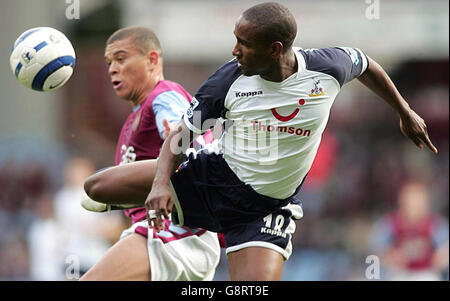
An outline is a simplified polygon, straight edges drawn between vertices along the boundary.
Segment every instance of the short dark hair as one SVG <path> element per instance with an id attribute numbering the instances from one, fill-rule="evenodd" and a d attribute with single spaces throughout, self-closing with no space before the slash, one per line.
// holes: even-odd
<path id="1" fill-rule="evenodd" d="M 268 2 L 266 3 L 258 4 L 248 9 L 242 14 L 243 18 L 257 27 L 261 35 L 264 42 L 272 43 L 276 41 L 280 41 L 284 47 L 283 51 L 287 51 L 292 45 L 297 33 L 297 24 L 293 15 L 286 7 L 278 3 L 272 2 Z"/>
<path id="2" fill-rule="evenodd" d="M 159 55 L 162 56 L 162 51 L 159 40 L 155 33 L 151 30 L 145 27 L 135 26 L 130 26 L 117 30 L 107 39 L 106 46 L 118 40 L 121 40 L 129 38 L 133 38 L 134 47 L 143 54 L 146 54 L 150 51 L 154 50 L 158 51 Z"/>

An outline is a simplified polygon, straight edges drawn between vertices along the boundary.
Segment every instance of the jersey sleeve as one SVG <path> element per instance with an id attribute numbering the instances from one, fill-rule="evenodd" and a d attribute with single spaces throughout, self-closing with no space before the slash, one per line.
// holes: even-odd
<path id="1" fill-rule="evenodd" d="M 242 73 L 235 59 L 222 66 L 204 82 L 194 96 L 189 107 L 186 111 L 183 118 L 185 124 L 190 130 L 197 134 L 202 134 L 215 125 L 217 119 L 221 117 L 225 119 L 225 115 L 228 110 L 224 105 L 226 96 L 231 86 Z"/>
<path id="2" fill-rule="evenodd" d="M 363 74 L 368 69 L 368 60 L 366 55 L 362 51 L 357 48 L 345 47 L 332 47 L 330 48 L 325 48 L 309 50 L 302 50 L 300 51 L 303 55 L 305 59 L 307 69 L 313 71 L 325 73 L 334 77 L 339 83 L 342 86 L 347 83 Z"/>
<path id="3" fill-rule="evenodd" d="M 381 254 L 385 252 L 391 245 L 393 240 L 393 228 L 391 219 L 386 216 L 379 220 L 374 223 L 373 227 L 373 231 L 371 236 L 370 243 L 371 250 L 377 253 Z"/>
<path id="4" fill-rule="evenodd" d="M 448 221 L 447 221 L 442 218 L 436 218 L 433 229 L 432 234 L 433 244 L 434 242 L 435 247 L 438 247 L 445 243 L 449 241 L 449 226 Z"/>
<path id="5" fill-rule="evenodd" d="M 169 123 L 180 121 L 185 111 L 189 106 L 188 101 L 180 94 L 174 91 L 168 91 L 160 94 L 153 100 L 152 107 L 155 117 L 156 123 L 160 137 L 163 139 L 165 129 L 163 124 L 163 120 L 167 119 Z"/>

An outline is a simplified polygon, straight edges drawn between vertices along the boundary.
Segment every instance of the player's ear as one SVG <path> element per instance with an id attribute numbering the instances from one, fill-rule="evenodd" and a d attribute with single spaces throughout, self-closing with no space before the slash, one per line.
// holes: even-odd
<path id="1" fill-rule="evenodd" d="M 279 57 L 283 51 L 284 46 L 283 46 L 282 42 L 278 41 L 274 42 L 270 45 L 270 54 L 271 54 L 273 58 Z"/>
<path id="2" fill-rule="evenodd" d="M 151 70 L 153 70 L 158 64 L 161 58 L 160 57 L 158 52 L 156 51 L 150 51 L 148 54 L 148 60 L 150 67 Z"/>

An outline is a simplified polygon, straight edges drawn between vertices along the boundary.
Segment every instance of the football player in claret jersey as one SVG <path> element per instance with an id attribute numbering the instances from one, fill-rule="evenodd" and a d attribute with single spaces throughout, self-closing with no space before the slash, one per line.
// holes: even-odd
<path id="1" fill-rule="evenodd" d="M 237 20 L 234 31 L 237 40 L 232 53 L 236 58 L 222 66 L 206 80 L 196 93 L 183 117 L 164 141 L 158 161 L 143 161 L 131 166 L 105 171 L 113 173 L 146 170 L 152 183 L 151 191 L 145 202 L 149 219 L 157 231 L 162 230 L 162 217 L 168 217 L 170 212 L 176 224 L 194 226 L 224 233 L 231 280 L 277 280 L 281 278 L 283 264 L 292 253 L 291 238 L 295 230 L 295 221 L 303 216 L 301 204 L 295 196 L 301 189 L 318 149 L 322 134 L 326 126 L 333 101 L 343 85 L 356 78 L 386 101 L 399 114 L 401 131 L 420 148 L 426 146 L 436 153 L 436 149 L 429 139 L 424 121 L 409 106 L 399 93 L 387 74 L 377 63 L 357 48 L 340 47 L 306 50 L 293 46 L 297 31 L 296 21 L 287 8 L 277 3 L 270 2 L 256 5 L 246 10 Z M 183 140 L 190 136 L 190 141 L 210 128 L 218 118 L 225 120 L 225 130 L 216 149 L 203 151 L 191 156 L 178 168 L 184 156 L 175 146 L 190 145 Z M 86 182 L 87 191 L 95 186 L 95 177 Z M 132 203 L 132 198 L 122 195 L 121 200 L 125 203 Z M 130 193 L 141 196 L 143 189 L 138 193 L 129 185 Z"/>
<path id="2" fill-rule="evenodd" d="M 431 195 L 429 187 L 423 182 L 415 180 L 410 180 L 401 185 L 398 191 L 396 210 L 388 213 L 377 221 L 373 227 L 373 232 L 371 241 L 373 253 L 379 255 L 382 268 L 381 280 L 404 281 L 421 281 L 425 280 L 432 281 L 442 280 L 449 266 L 449 225 L 446 219 L 433 211 Z"/>
<path id="3" fill-rule="evenodd" d="M 191 96 L 180 84 L 164 79 L 162 51 L 157 37 L 151 30 L 141 27 L 129 27 L 116 31 L 106 42 L 105 57 L 113 89 L 119 97 L 132 103 L 133 110 L 124 123 L 118 141 L 115 160 L 116 165 L 128 164 L 136 161 L 157 158 L 164 138 L 172 123 L 179 121 L 183 113 L 189 105 Z M 123 233 L 119 242 L 106 254 L 104 258 L 85 275 L 81 280 L 212 280 L 220 255 L 220 249 L 216 234 L 197 227 L 178 227 L 172 224 L 170 220 L 164 220 L 164 231 L 157 233 L 148 227 L 145 208 L 141 207 L 126 209 L 124 213 L 132 219 L 133 226 Z M 87 199 L 91 203 L 82 205 L 86 208 L 96 202 Z M 139 185 L 138 179 L 131 175 L 135 185 Z M 120 180 L 113 184 L 120 190 Z M 109 201 L 115 202 L 114 195 Z"/>

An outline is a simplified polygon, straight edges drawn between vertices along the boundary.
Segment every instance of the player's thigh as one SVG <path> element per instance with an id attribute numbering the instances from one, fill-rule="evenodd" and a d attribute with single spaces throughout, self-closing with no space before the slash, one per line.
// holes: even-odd
<path id="1" fill-rule="evenodd" d="M 157 160 L 143 160 L 139 161 L 115 166 L 96 173 L 87 178 L 84 184 L 84 188 L 90 198 L 108 204 L 113 200 L 115 204 L 137 204 L 144 203 L 151 189 L 152 183 L 156 172 L 157 164 Z"/>
<path id="2" fill-rule="evenodd" d="M 227 243 L 227 247 L 226 252 L 228 256 L 229 268 L 230 275 L 232 280 L 280 280 L 284 261 L 288 260 L 292 252 L 292 247 L 291 238 L 295 232 L 296 226 L 295 219 L 300 218 L 302 213 L 300 204 L 290 204 L 284 207 L 274 210 L 266 216 L 262 216 L 224 231 L 225 239 Z"/>
<path id="3" fill-rule="evenodd" d="M 277 281 L 281 279 L 282 271 L 284 260 L 283 256 L 278 252 L 272 249 L 261 247 L 248 247 L 232 252 L 228 253 L 228 263 L 230 278 L 233 281 Z"/>
<path id="4" fill-rule="evenodd" d="M 117 242 L 104 256 L 101 260 L 86 273 L 80 280 L 91 281 L 99 280 L 114 281 L 126 280 L 135 281 L 146 281 L 150 280 L 150 266 L 147 248 L 147 238 L 138 234 L 134 233 Z"/>

